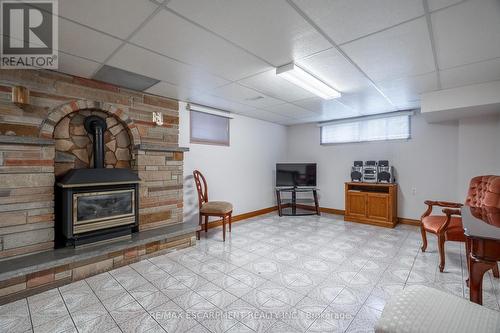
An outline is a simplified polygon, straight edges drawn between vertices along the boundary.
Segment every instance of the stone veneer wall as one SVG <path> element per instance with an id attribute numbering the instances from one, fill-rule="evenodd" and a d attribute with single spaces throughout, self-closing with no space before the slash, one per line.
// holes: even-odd
<path id="1" fill-rule="evenodd" d="M 56 148 L 62 150 L 54 133 L 57 124 L 67 116 L 72 119 L 82 110 L 92 110 L 102 112 L 108 117 L 112 117 L 127 127 L 131 149 L 130 164 L 143 181 L 140 186 L 139 230 L 149 229 L 182 222 L 182 185 L 183 149 L 178 148 L 178 101 L 124 89 L 112 85 L 48 71 L 20 70 L 0 70 L 0 259 L 17 255 L 39 252 L 53 247 L 54 233 L 54 193 Z M 11 87 L 18 84 L 30 88 L 30 105 L 18 106 L 11 103 Z M 152 121 L 152 112 L 163 113 L 164 124 L 158 127 Z"/>
<path id="2" fill-rule="evenodd" d="M 107 128 L 104 134 L 104 162 L 106 168 L 131 168 L 131 162 L 133 147 L 130 140 L 126 125 L 121 123 L 114 115 L 96 110 L 81 110 L 70 114 L 66 116 L 56 124 L 54 132 L 55 146 L 55 164 L 54 166 L 56 179 L 62 176 L 72 169 L 79 168 L 89 168 L 93 167 L 93 136 L 87 133 L 84 127 L 84 121 L 85 117 L 92 115 L 98 116 L 106 120 Z"/>

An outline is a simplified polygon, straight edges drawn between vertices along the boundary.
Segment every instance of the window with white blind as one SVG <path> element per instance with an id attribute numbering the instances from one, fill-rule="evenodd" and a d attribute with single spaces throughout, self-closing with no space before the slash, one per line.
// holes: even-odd
<path id="1" fill-rule="evenodd" d="M 373 116 L 363 117 L 351 120 L 346 119 L 327 123 L 321 125 L 321 144 L 330 144 L 374 141 L 389 140 L 406 139 L 410 139 L 410 113 L 406 112 L 402 113 L 396 113 L 393 115 L 387 114 L 383 116 Z"/>
<path id="2" fill-rule="evenodd" d="M 194 111 L 191 110 L 190 115 L 190 139 L 191 143 L 209 144 L 218 145 L 224 145 L 229 146 L 230 140 L 230 119 L 226 117 L 202 112 Z"/>

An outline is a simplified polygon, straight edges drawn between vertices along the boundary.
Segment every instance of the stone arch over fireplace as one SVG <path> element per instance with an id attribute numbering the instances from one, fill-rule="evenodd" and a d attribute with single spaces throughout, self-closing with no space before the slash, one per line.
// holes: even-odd
<path id="1" fill-rule="evenodd" d="M 47 120 L 42 126 L 41 137 L 50 137 L 55 140 L 55 157 L 54 170 L 56 178 L 61 178 L 68 170 L 82 168 L 89 168 L 93 166 L 93 154 L 92 143 L 93 137 L 87 133 L 83 125 L 84 118 L 91 115 L 99 116 L 105 120 L 108 127 L 104 134 L 105 146 L 105 156 L 104 160 L 106 168 L 133 168 L 134 146 L 140 144 L 140 140 L 137 129 L 124 110 L 108 104 L 85 101 L 76 101 L 61 106 L 50 112 Z"/>
<path id="2" fill-rule="evenodd" d="M 43 138 L 53 139 L 54 135 L 55 127 L 63 118 L 72 113 L 88 109 L 102 111 L 113 115 L 125 125 L 129 133 L 131 139 L 131 143 L 135 146 L 141 145 L 141 140 L 138 128 L 136 126 L 133 121 L 129 118 L 127 110 L 110 103 L 105 103 L 87 100 L 75 100 L 59 106 L 50 111 L 47 117 L 41 126 L 39 136 Z"/>

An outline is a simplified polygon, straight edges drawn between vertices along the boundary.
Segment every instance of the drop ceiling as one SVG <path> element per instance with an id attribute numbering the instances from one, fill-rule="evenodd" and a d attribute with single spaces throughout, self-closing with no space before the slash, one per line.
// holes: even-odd
<path id="1" fill-rule="evenodd" d="M 500 80 L 500 0 L 314 0 L 170 0 L 162 1 L 140 0 L 65 0 L 59 2 L 60 28 L 60 72 L 94 79 L 103 66 L 110 66 L 160 81 L 145 91 L 152 93 L 222 109 L 247 116 L 286 125 L 320 121 L 420 107 L 420 94 L 432 91 L 478 83 Z M 334 100 L 323 100 L 275 75 L 275 67 L 295 62 L 342 93 L 342 97 Z"/>

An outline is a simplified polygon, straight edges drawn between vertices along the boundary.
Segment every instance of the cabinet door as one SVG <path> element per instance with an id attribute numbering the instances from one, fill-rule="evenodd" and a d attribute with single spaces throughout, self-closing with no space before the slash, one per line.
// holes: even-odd
<path id="1" fill-rule="evenodd" d="M 367 196 L 367 217 L 370 219 L 384 221 L 389 221 L 390 213 L 389 202 L 389 198 L 388 194 L 370 193 Z"/>
<path id="2" fill-rule="evenodd" d="M 347 214 L 351 216 L 366 217 L 366 195 L 365 193 L 357 192 L 353 192 L 349 191 L 347 194 Z"/>

